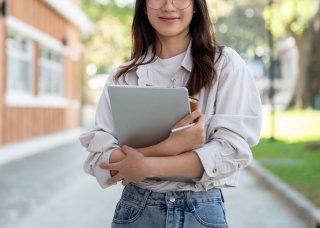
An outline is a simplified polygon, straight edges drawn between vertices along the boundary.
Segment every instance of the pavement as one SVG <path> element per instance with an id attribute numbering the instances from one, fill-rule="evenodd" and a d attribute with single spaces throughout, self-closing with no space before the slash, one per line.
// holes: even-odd
<path id="1" fill-rule="evenodd" d="M 115 206 L 120 197 L 123 186 L 119 184 L 110 188 L 102 190 L 94 178 L 84 173 L 82 169 L 82 165 L 87 153 L 80 145 L 76 137 L 71 137 L 78 134 L 79 130 L 72 132 L 68 132 L 69 138 L 64 134 L 54 135 L 56 142 L 49 146 L 48 141 L 41 138 L 29 141 L 30 146 L 28 150 L 32 151 L 32 146 L 37 152 L 23 153 L 23 146 L 13 145 L 16 149 L 12 150 L 8 147 L 0 148 L 0 187 L 0 228 L 57 228 L 95 228 L 110 227 Z M 253 170 L 257 170 L 253 164 L 253 168 L 245 169 L 242 173 L 239 187 L 226 189 L 223 190 L 226 203 L 226 212 L 230 228 L 315 228 L 320 226 L 315 226 L 293 206 L 267 182 Z M 19 148 L 21 156 L 15 155 L 13 159 L 9 152 L 15 151 Z M 37 150 L 42 146 L 42 150 Z"/>

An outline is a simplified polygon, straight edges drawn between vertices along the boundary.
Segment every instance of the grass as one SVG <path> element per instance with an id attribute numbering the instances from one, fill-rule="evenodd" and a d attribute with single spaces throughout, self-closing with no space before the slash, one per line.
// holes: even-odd
<path id="1" fill-rule="evenodd" d="M 253 148 L 255 158 L 266 168 L 311 200 L 315 205 L 320 206 L 320 112 L 308 110 L 306 111 L 288 111 L 275 114 L 276 120 L 275 141 L 269 141 L 270 133 L 269 128 L 270 120 L 269 116 L 264 116 L 263 121 L 262 138 L 258 146 Z"/>

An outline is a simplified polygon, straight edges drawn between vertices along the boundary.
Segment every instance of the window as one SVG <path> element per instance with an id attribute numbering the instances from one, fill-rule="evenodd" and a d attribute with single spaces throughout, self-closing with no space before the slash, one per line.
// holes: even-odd
<path id="1" fill-rule="evenodd" d="M 62 44 L 61 41 L 38 29 L 9 15 L 6 19 L 6 24 L 8 28 L 8 37 L 6 38 L 7 56 L 6 55 L 7 74 L 5 100 L 5 105 L 12 107 L 32 107 L 61 108 L 68 107 L 70 101 L 64 95 L 64 91 L 65 87 L 64 82 L 64 56 L 68 54 L 68 47 Z M 36 42 L 40 47 L 39 57 L 36 60 L 35 49 Z M 34 63 L 38 60 L 38 64 Z"/>
<path id="2" fill-rule="evenodd" d="M 63 64 L 62 55 L 55 52 L 44 47 L 42 47 L 40 61 L 40 87 L 39 91 L 41 95 L 46 95 L 63 96 L 64 94 L 64 69 Z"/>
<path id="3" fill-rule="evenodd" d="M 9 93 L 29 94 L 33 96 L 34 90 L 33 63 L 34 57 L 34 53 L 33 42 L 23 37 L 18 35 L 19 34 L 10 33 L 7 39 L 7 88 Z"/>

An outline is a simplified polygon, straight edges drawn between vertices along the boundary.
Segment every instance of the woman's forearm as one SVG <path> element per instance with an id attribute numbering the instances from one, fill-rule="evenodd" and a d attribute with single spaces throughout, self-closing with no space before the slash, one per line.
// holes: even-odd
<path id="1" fill-rule="evenodd" d="M 142 153 L 145 157 L 158 157 L 167 156 L 176 155 L 176 154 L 171 148 L 169 151 L 168 146 L 168 145 L 167 141 L 164 141 L 160 143 L 155 145 L 143 148 L 137 148 L 138 151 Z"/>
<path id="2" fill-rule="evenodd" d="M 160 177 L 185 177 L 196 178 L 201 177 L 204 171 L 202 164 L 197 154 L 191 151 L 192 152 L 186 152 L 175 156 L 159 157 L 149 157 L 144 154 L 145 157 L 144 162 L 150 171 L 148 175 L 149 178 Z M 126 155 L 119 149 L 115 149 L 112 153 L 109 160 L 110 163 L 115 163 L 120 161 L 124 159 Z"/>
<path id="3" fill-rule="evenodd" d="M 156 145 L 157 146 L 152 146 L 144 148 L 141 148 L 137 149 L 138 151 L 144 155 L 144 157 L 156 157 L 167 156 L 169 155 L 164 152 L 165 150 L 165 149 Z M 121 149 L 116 149 L 112 151 L 112 152 L 109 159 L 109 162 L 112 163 L 118 162 L 124 159 L 126 155 L 125 154 Z"/>
<path id="4" fill-rule="evenodd" d="M 198 156 L 195 152 L 191 151 L 192 152 L 186 152 L 175 156 L 161 157 L 145 157 L 144 162 L 150 172 L 148 172 L 148 178 L 163 177 L 179 177 L 196 178 L 200 178 L 203 174 L 204 171 L 203 166 Z"/>
<path id="5" fill-rule="evenodd" d="M 125 157 L 121 161 L 117 162 L 111 158 L 109 163 L 101 163 L 99 168 L 110 170 L 112 178 L 108 179 L 108 184 L 115 183 L 122 180 L 125 183 L 134 182 L 138 182 L 143 180 L 147 178 L 164 178 L 168 177 L 197 178 L 201 178 L 203 174 L 204 170 L 200 159 L 196 153 L 192 151 L 173 156 L 161 157 L 145 157 L 142 153 L 135 149 L 125 146 L 122 149 L 121 153 L 117 150 L 113 151 L 115 155 L 125 153 Z"/>

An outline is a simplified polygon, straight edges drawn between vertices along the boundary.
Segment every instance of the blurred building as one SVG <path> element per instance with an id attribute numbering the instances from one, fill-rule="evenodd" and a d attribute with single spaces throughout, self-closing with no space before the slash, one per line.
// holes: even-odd
<path id="1" fill-rule="evenodd" d="M 78 0 L 0 0 L 0 145 L 45 135 L 50 133 L 66 131 L 79 127 L 80 119 L 80 69 L 83 51 L 83 46 L 81 42 L 81 36 L 90 34 L 91 25 L 85 14 L 80 8 Z"/>

